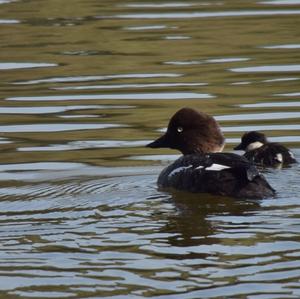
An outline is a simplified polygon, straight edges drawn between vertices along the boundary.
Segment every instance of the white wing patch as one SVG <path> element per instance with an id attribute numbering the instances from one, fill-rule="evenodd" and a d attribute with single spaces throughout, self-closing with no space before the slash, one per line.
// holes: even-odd
<path id="1" fill-rule="evenodd" d="M 195 170 L 198 169 L 203 169 L 211 171 L 220 171 L 222 170 L 232 168 L 230 167 L 225 165 L 213 163 L 215 164 L 210 165 L 212 166 L 206 167 L 201 165 L 195 168 Z M 188 169 L 193 168 L 193 165 L 188 165 L 190 166 L 182 166 L 177 168 L 170 172 L 168 176 L 169 178 L 179 173 Z"/>
<path id="2" fill-rule="evenodd" d="M 194 166 L 192 165 L 188 165 L 190 166 L 182 166 L 175 169 L 168 175 L 168 177 L 172 177 L 174 175 L 183 171 L 192 167 Z"/>
<path id="3" fill-rule="evenodd" d="M 225 165 L 219 164 L 212 164 L 212 165 L 204 169 L 214 171 L 220 171 L 225 169 L 232 168 L 230 167 Z"/>
<path id="4" fill-rule="evenodd" d="M 283 162 L 283 157 L 281 153 L 277 153 L 275 159 L 277 161 L 281 163 Z"/>

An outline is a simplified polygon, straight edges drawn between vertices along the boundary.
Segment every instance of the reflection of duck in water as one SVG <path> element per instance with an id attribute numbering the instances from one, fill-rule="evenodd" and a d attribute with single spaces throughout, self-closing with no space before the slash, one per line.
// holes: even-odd
<path id="1" fill-rule="evenodd" d="M 252 131 L 244 134 L 241 139 L 241 143 L 234 148 L 236 150 L 244 150 L 245 152 L 244 156 L 249 160 L 262 166 L 271 166 L 286 165 L 297 162 L 293 154 L 289 149 L 282 145 L 278 143 L 274 143 L 268 142 L 266 136 L 260 132 Z"/>
<path id="2" fill-rule="evenodd" d="M 235 197 L 254 198 L 260 198 L 274 196 L 274 191 L 263 176 L 259 173 L 255 166 L 245 158 L 232 153 L 216 153 L 224 148 L 224 138 L 218 124 L 213 117 L 190 108 L 183 108 L 176 113 L 171 119 L 168 126 L 167 132 L 162 136 L 146 146 L 153 148 L 166 148 L 178 149 L 184 154 L 172 164 L 165 168 L 161 173 L 158 179 L 158 185 L 161 187 L 171 187 L 176 189 L 194 192 L 202 192 Z"/>
<path id="3" fill-rule="evenodd" d="M 168 238 L 168 243 L 173 246 L 182 247 L 217 244 L 221 242 L 219 239 L 221 230 L 224 223 L 218 223 L 214 218 L 219 216 L 230 222 L 232 218 L 231 217 L 247 215 L 249 212 L 259 210 L 260 206 L 259 202 L 252 200 L 235 200 L 222 196 L 211 195 L 207 194 L 200 197 L 196 194 L 177 191 L 171 193 L 171 202 L 175 205 L 176 213 L 169 213 L 166 226 L 164 226 L 159 232 L 171 234 Z M 185 254 L 183 258 L 187 258 L 185 249 L 178 249 L 178 255 Z M 202 256 L 203 258 L 207 255 L 203 252 L 196 256 Z M 195 256 L 195 252 L 189 254 Z"/>

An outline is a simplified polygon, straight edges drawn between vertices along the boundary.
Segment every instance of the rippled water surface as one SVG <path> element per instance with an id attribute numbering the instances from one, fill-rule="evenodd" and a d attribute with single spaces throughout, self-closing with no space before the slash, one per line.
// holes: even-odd
<path id="1" fill-rule="evenodd" d="M 264 130 L 272 140 L 282 142 L 289 146 L 300 161 L 300 0 L 238 1 L 142 1 L 52 0 L 48 1 L 0 0 L 0 229 L 0 298 L 7 298 L 171 298 L 244 298 L 251 299 L 300 298 L 300 165 L 282 169 L 265 170 L 266 177 L 277 190 L 277 198 L 258 201 L 240 200 L 157 190 L 156 179 L 162 167 L 177 157 L 179 153 L 169 150 L 154 150 L 143 147 L 164 130 L 171 115 L 180 107 L 191 106 L 215 116 L 220 123 L 227 139 L 226 151 L 231 151 L 243 132 L 250 130 Z"/>

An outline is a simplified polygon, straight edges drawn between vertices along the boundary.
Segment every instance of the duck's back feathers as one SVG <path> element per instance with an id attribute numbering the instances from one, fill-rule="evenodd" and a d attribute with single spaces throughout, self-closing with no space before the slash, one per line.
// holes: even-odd
<path id="1" fill-rule="evenodd" d="M 186 155 L 181 157 L 163 170 L 158 179 L 158 185 L 163 188 L 169 187 L 192 192 L 203 192 L 236 197 L 253 198 L 260 198 L 274 196 L 274 191 L 264 178 L 258 171 L 256 167 L 245 158 L 231 153 L 212 153 L 207 155 L 196 154 Z"/>

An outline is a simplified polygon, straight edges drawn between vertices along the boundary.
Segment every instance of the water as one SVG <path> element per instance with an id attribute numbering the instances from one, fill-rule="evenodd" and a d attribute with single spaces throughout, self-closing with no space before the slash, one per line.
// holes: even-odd
<path id="1" fill-rule="evenodd" d="M 0 298 L 161 298 L 240 298 L 255 299 L 300 298 L 300 203 L 299 164 L 283 169 L 266 170 L 265 175 L 278 192 L 276 198 L 252 201 L 157 190 L 156 180 L 161 168 L 177 158 L 179 153 L 167 149 L 155 150 L 143 147 L 164 130 L 171 115 L 182 106 L 191 106 L 215 116 L 220 123 L 227 139 L 226 151 L 231 151 L 243 132 L 250 130 L 265 130 L 271 140 L 282 142 L 289 146 L 300 161 L 299 81 L 300 77 L 300 1 L 154 1 L 118 1 L 74 0 L 71 4 L 64 1 L 20 1 L 0 0 L 0 151 Z"/>

